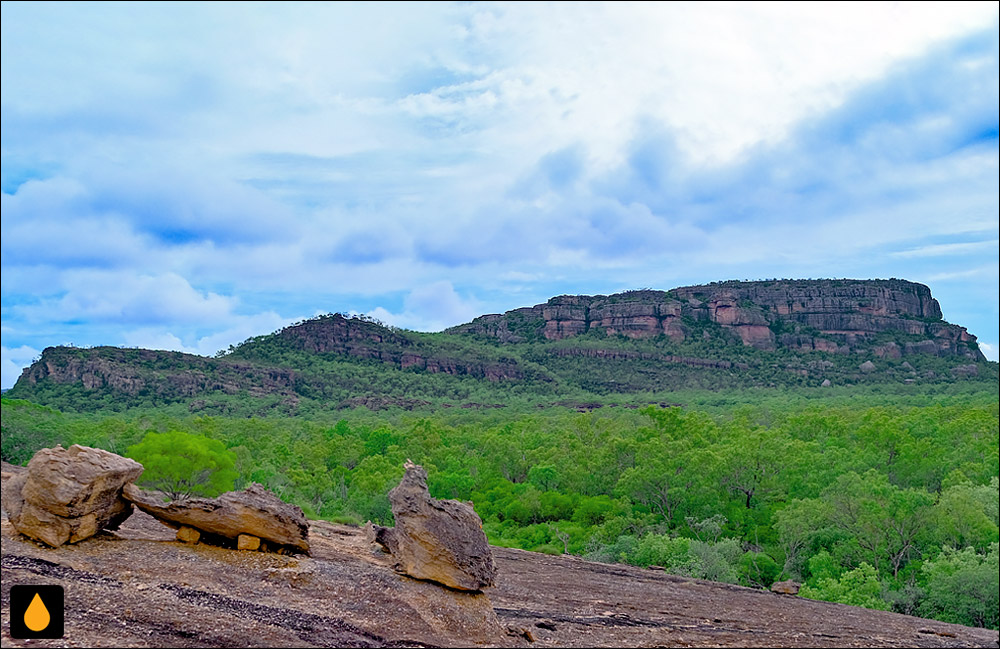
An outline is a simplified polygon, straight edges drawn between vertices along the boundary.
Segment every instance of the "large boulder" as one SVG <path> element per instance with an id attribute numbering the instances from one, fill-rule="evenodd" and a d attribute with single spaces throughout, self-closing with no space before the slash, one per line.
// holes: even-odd
<path id="1" fill-rule="evenodd" d="M 377 527 L 375 531 L 377 542 L 393 556 L 398 571 L 419 579 L 433 581 L 457 590 L 478 591 L 494 584 L 496 569 L 491 551 L 482 528 L 482 522 L 470 504 L 452 500 L 438 500 L 431 497 L 427 487 L 427 473 L 421 466 L 406 462 L 404 479 L 388 494 L 396 524 L 394 528 Z"/>
<path id="2" fill-rule="evenodd" d="M 308 533 L 308 524 L 302 510 L 298 507 L 284 502 L 260 485 L 255 483 L 243 491 L 226 492 L 217 498 L 194 498 L 163 503 L 155 496 L 133 485 L 127 485 L 123 495 L 140 509 L 175 529 L 184 527 L 193 528 L 202 533 L 237 541 L 241 535 L 254 536 L 272 545 L 304 553 L 309 552 Z"/>
<path id="3" fill-rule="evenodd" d="M 39 450 L 28 464 L 27 470 L 10 477 L 3 491 L 3 505 L 16 531 L 55 547 L 84 540 L 103 529 L 116 529 L 133 511 L 131 504 L 122 498 L 123 486 L 137 479 L 144 470 L 141 464 L 101 449 L 74 445 L 67 449 L 60 447 Z"/>

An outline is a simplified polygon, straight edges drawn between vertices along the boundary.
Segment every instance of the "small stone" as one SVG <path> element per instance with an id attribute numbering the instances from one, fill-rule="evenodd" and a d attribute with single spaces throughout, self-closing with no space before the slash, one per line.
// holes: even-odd
<path id="1" fill-rule="evenodd" d="M 201 532 L 194 528 L 187 526 L 181 526 L 178 530 L 176 536 L 177 540 L 183 543 L 193 544 L 197 544 L 201 536 Z"/>
<path id="2" fill-rule="evenodd" d="M 259 549 L 261 544 L 261 539 L 255 536 L 246 534 L 239 534 L 237 541 L 237 545 L 239 550 L 255 551 Z"/>
<path id="3" fill-rule="evenodd" d="M 780 582 L 776 582 L 772 584 L 771 589 L 772 592 L 780 594 L 797 595 L 799 591 L 801 584 L 792 580 L 788 580 Z"/>

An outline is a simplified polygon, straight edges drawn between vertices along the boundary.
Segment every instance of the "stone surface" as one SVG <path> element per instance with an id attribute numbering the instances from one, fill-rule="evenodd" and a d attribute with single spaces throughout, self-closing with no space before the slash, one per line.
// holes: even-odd
<path id="1" fill-rule="evenodd" d="M 590 563 L 578 557 L 546 555 L 505 548 L 492 548 L 501 576 L 488 594 L 457 591 L 395 573 L 391 555 L 374 554 L 361 529 L 312 520 L 310 558 L 191 549 L 173 542 L 173 531 L 138 511 L 112 535 L 103 535 L 64 552 L 54 552 L 14 532 L 5 516 L 0 521 L 3 584 L 44 583 L 63 586 L 67 592 L 66 626 L 69 645 L 89 647 L 241 647 L 249 645 L 273 647 L 528 647 L 527 643 L 504 633 L 507 627 L 531 627 L 538 647 L 584 647 L 998 647 L 998 631 L 975 628 L 670 575 L 633 566 Z M 11 640 L 5 625 L 2 646 L 47 646 L 67 643 Z"/>
<path id="2" fill-rule="evenodd" d="M 187 526 L 181 526 L 177 531 L 176 536 L 177 540 L 183 543 L 192 544 L 197 544 L 201 536 L 201 532 L 194 528 Z"/>
<path id="3" fill-rule="evenodd" d="M 132 505 L 121 497 L 123 485 L 137 479 L 143 471 L 142 465 L 134 461 L 100 449 L 74 445 L 67 449 L 60 447 L 39 450 L 29 463 L 27 470 L 12 477 L 3 491 L 3 504 L 15 528 L 21 533 L 55 547 L 89 538 L 102 529 L 114 529 L 132 513 Z"/>
<path id="4" fill-rule="evenodd" d="M 399 485 L 388 494 L 396 524 L 395 528 L 375 527 L 375 541 L 393 556 L 397 570 L 418 579 L 433 581 L 458 590 L 479 591 L 494 584 L 496 569 L 492 553 L 483 530 L 481 521 L 470 504 L 452 500 L 438 500 L 430 497 L 426 483 L 428 473 L 420 466 L 407 462 L 405 474 Z"/>
<path id="5" fill-rule="evenodd" d="M 782 594 L 797 595 L 801 586 L 801 584 L 792 580 L 785 580 L 787 581 L 776 582 L 772 584 L 771 589 L 772 592 Z"/>
<path id="6" fill-rule="evenodd" d="M 302 510 L 296 506 L 285 503 L 257 483 L 242 491 L 225 493 L 217 498 L 194 498 L 162 504 L 157 498 L 133 485 L 128 485 L 122 494 L 140 509 L 172 527 L 188 526 L 208 534 L 235 540 L 242 534 L 248 534 L 271 543 L 299 552 L 309 552 L 308 526 Z"/>
<path id="7" fill-rule="evenodd" d="M 876 370 L 876 366 L 873 362 L 869 360 L 859 365 L 859 370 L 865 373 L 870 373 Z"/>
<path id="8" fill-rule="evenodd" d="M 237 546 L 239 550 L 255 551 L 261 548 L 261 539 L 255 536 L 246 534 L 240 534 L 237 539 Z"/>
<path id="9" fill-rule="evenodd" d="M 960 376 L 973 377 L 978 376 L 978 367 L 974 364 L 968 364 L 955 367 L 951 369 L 952 376 Z"/>

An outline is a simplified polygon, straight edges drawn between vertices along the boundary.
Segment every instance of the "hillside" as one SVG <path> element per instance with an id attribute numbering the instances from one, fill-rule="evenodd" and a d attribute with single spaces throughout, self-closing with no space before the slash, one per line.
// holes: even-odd
<path id="1" fill-rule="evenodd" d="M 429 334 L 389 328 L 373 320 L 332 314 L 301 322 L 273 334 L 252 338 L 213 359 L 174 352 L 106 347 L 88 348 L 49 347 L 6 395 L 69 410 L 186 404 L 190 411 L 221 414 L 353 407 L 485 406 L 520 398 L 546 403 L 570 402 L 649 401 L 652 396 L 686 388 L 790 387 L 864 383 L 932 383 L 962 380 L 996 381 L 997 365 L 986 362 L 972 333 L 943 319 L 940 307 L 925 285 L 894 280 L 780 280 L 759 282 L 727 282 L 662 291 L 640 290 L 605 296 L 557 296 L 542 304 L 484 316 L 440 333 Z"/>
<path id="2" fill-rule="evenodd" d="M 5 515 L 2 522 L 3 646 L 117 646 L 146 647 L 309 646 L 396 647 L 443 646 L 656 646 L 997 647 L 997 632 L 669 575 L 662 572 L 494 547 L 499 573 L 498 585 L 483 595 L 464 594 L 394 573 L 386 556 L 372 551 L 359 529 L 317 521 L 311 522 L 312 557 L 242 552 L 205 545 L 189 546 L 174 541 L 174 531 L 138 511 L 117 531 L 55 550 L 44 548 L 15 533 Z M 66 640 L 16 640 L 9 637 L 10 586 L 35 583 L 63 585 L 66 593 Z"/>

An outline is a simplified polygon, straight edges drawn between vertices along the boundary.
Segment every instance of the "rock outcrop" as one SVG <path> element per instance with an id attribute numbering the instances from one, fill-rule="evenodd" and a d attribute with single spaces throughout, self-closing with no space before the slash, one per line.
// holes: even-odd
<path id="1" fill-rule="evenodd" d="M 331 314 L 285 328 L 278 335 L 291 347 L 318 354 L 335 354 L 376 361 L 401 369 L 412 369 L 434 374 L 438 373 L 456 376 L 468 376 L 494 382 L 524 378 L 523 371 L 514 360 L 488 362 L 452 357 L 427 348 L 404 333 L 398 333 L 379 324 L 363 318 L 346 318 L 339 314 Z"/>
<path id="2" fill-rule="evenodd" d="M 930 356 L 953 359 L 955 367 L 986 362 L 974 336 L 962 327 L 943 321 L 940 306 L 925 285 L 893 279 L 889 280 L 785 280 L 719 283 L 668 290 L 638 290 L 609 295 L 561 295 L 538 305 L 480 317 L 439 334 L 417 334 L 387 327 L 369 318 L 329 314 L 292 325 L 270 335 L 253 338 L 217 358 L 143 349 L 49 347 L 22 375 L 6 397 L 83 411 L 99 409 L 107 396 L 124 405 L 186 404 L 190 412 L 225 415 L 275 412 L 293 414 L 304 401 L 327 407 L 334 398 L 343 406 L 420 408 L 453 393 L 453 383 L 483 383 L 488 390 L 514 382 L 540 394 L 560 393 L 565 386 L 574 386 L 595 394 L 654 392 L 690 385 L 694 374 L 682 368 L 666 369 L 659 361 L 713 370 L 702 382 L 706 386 L 776 386 L 788 381 L 765 370 L 770 360 L 755 350 L 841 355 L 843 362 L 828 372 L 803 372 L 805 362 L 789 369 L 793 385 L 806 378 L 849 384 L 861 377 L 868 381 L 895 381 L 890 371 L 905 356 L 921 367 L 915 380 L 978 380 L 996 372 L 996 367 L 942 373 Z M 342 362 L 363 364 L 376 373 L 406 372 L 402 380 L 360 381 Z M 596 373 L 563 357 L 606 352 Z M 399 396 L 411 382 L 424 384 L 427 401 Z M 868 374 L 854 368 L 869 357 L 879 368 Z M 606 335 L 655 340 L 651 342 L 601 341 Z M 454 338 L 467 335 L 491 339 L 489 345 Z M 650 363 L 618 363 L 622 353 Z M 419 376 L 444 373 L 455 380 Z M 227 398 L 244 392 L 251 400 Z M 568 339 L 572 342 L 553 345 L 543 343 Z M 596 333 L 576 344 L 573 338 Z"/>
<path id="3" fill-rule="evenodd" d="M 641 290 L 606 296 L 562 295 L 550 299 L 547 303 L 499 314 L 483 316 L 467 324 L 448 329 L 448 333 L 467 333 L 495 337 L 508 344 L 539 338 L 558 341 L 594 330 L 636 338 L 649 338 L 663 334 L 678 342 L 691 335 L 686 323 L 702 321 L 715 323 L 735 334 L 746 345 L 766 350 L 784 347 L 800 351 L 848 352 L 864 349 L 881 356 L 896 358 L 906 354 L 926 354 L 984 359 L 973 336 L 964 328 L 941 321 L 942 311 L 927 286 L 903 280 L 781 280 L 750 282 L 729 282 L 677 288 L 669 291 Z M 907 340 L 903 344 L 869 345 L 869 337 L 885 334 L 925 338 L 917 341 Z"/>
<path id="4" fill-rule="evenodd" d="M 11 477 L 3 491 L 3 504 L 12 524 L 18 532 L 54 547 L 77 542 L 92 536 L 102 529 L 115 529 L 132 514 L 132 505 L 122 497 L 123 486 L 137 479 L 143 471 L 142 464 L 100 449 L 74 445 L 67 449 L 60 447 L 39 450 L 30 461 L 26 470 Z"/>
<path id="5" fill-rule="evenodd" d="M 221 537 L 235 543 L 239 542 L 242 550 L 255 544 L 248 538 L 239 541 L 241 536 L 256 537 L 277 549 L 284 548 L 296 552 L 309 553 L 308 526 L 301 508 L 284 502 L 255 482 L 243 491 L 226 492 L 217 498 L 194 498 L 163 504 L 152 494 L 132 485 L 126 485 L 123 495 L 140 509 L 169 526 L 179 530 L 179 539 L 188 542 L 197 542 L 199 538 Z M 200 534 L 195 535 L 185 528 L 192 528 Z"/>
<path id="6" fill-rule="evenodd" d="M 427 487 L 427 472 L 420 466 L 407 462 L 403 479 L 389 494 L 396 526 L 392 528 L 375 527 L 375 541 L 393 556 L 398 571 L 419 579 L 433 581 L 451 588 L 466 591 L 479 591 L 494 584 L 497 569 L 480 520 L 470 504 L 452 500 L 439 500 L 431 497 Z"/>
<path id="7" fill-rule="evenodd" d="M 175 397 L 191 397 L 208 393 L 236 394 L 245 389 L 250 395 L 281 394 L 291 396 L 297 373 L 285 368 L 259 367 L 250 363 L 226 361 L 177 352 L 109 347 L 97 347 L 86 349 L 67 347 L 47 347 L 39 360 L 24 370 L 18 382 L 24 389 L 45 382 L 55 384 L 79 384 L 88 391 L 106 390 L 127 395 L 147 394 L 169 400 Z"/>

